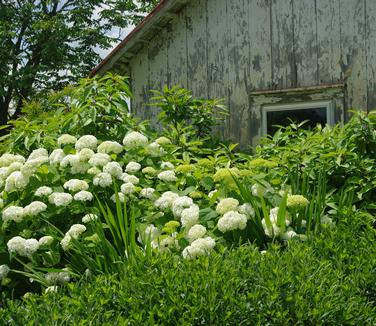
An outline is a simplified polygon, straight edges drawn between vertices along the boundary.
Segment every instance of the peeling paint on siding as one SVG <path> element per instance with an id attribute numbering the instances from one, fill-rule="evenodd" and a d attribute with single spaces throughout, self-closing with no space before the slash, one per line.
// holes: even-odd
<path id="1" fill-rule="evenodd" d="M 225 139 L 230 139 L 244 146 L 254 143 L 260 134 L 260 114 L 249 96 L 252 91 L 265 89 L 276 90 L 289 88 L 342 83 L 346 84 L 346 96 L 337 102 L 338 108 L 346 103 L 347 108 L 371 109 L 376 107 L 376 0 L 190 0 L 186 6 L 176 14 L 176 18 L 155 35 L 150 41 L 146 41 L 143 47 L 130 61 L 128 67 L 121 64 L 115 65 L 113 69 L 127 73 L 131 72 L 133 94 L 132 109 L 142 118 L 156 119 L 156 111 L 144 108 L 150 97 L 149 89 L 178 84 L 193 90 L 194 96 L 206 98 L 223 98 L 230 111 L 230 115 L 225 124 L 217 129 Z M 337 117 L 343 120 L 344 114 L 337 111 Z"/>

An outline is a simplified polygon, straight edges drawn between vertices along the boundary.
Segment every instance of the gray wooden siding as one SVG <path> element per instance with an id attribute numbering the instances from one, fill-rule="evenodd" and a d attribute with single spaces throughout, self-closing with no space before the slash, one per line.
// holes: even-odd
<path id="1" fill-rule="evenodd" d="M 132 102 L 132 110 L 142 118 L 156 119 L 155 109 L 145 106 L 150 96 L 150 89 L 161 89 L 166 84 L 170 86 L 178 84 L 192 90 L 195 96 L 206 98 L 223 98 L 229 109 L 230 115 L 224 125 L 219 128 L 225 138 L 240 142 L 243 146 L 251 144 L 253 138 L 259 133 L 260 119 L 259 115 L 252 111 L 250 93 L 255 90 L 266 89 L 270 90 L 342 83 L 347 83 L 346 107 L 365 110 L 376 108 L 376 0 L 191 0 L 187 6 L 179 12 L 173 21 L 163 29 L 134 56 L 129 63 L 134 98 Z"/>

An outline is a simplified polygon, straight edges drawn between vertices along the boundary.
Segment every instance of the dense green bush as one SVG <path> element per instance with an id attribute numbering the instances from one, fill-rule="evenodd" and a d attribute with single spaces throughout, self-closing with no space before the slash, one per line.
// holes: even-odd
<path id="1" fill-rule="evenodd" d="M 264 139 L 263 144 L 256 149 L 258 157 L 278 162 L 275 173 L 282 175 L 288 175 L 289 183 L 295 189 L 309 189 L 317 183 L 320 176 L 325 175 L 327 193 L 333 192 L 337 203 L 341 200 L 340 198 L 345 192 L 354 198 L 349 198 L 357 208 L 373 210 L 376 208 L 374 204 L 376 200 L 376 113 L 367 114 L 360 112 L 356 112 L 348 123 L 343 126 L 337 125 L 333 127 L 317 128 L 313 130 L 306 130 L 294 124 L 280 130 L 272 137 Z"/>
<path id="2" fill-rule="evenodd" d="M 90 79 L 82 79 L 78 85 L 70 86 L 59 92 L 50 94 L 47 98 L 26 103 L 20 118 L 9 122 L 10 133 L 0 138 L 0 153 L 9 152 L 16 152 L 24 155 L 40 147 L 51 149 L 55 148 L 58 136 L 65 133 L 76 135 L 95 134 L 98 139 L 109 138 L 120 142 L 125 133 L 131 129 L 146 131 L 146 126 L 130 116 L 127 101 L 131 96 L 129 87 L 128 78 L 116 75 L 107 74 Z"/>
<path id="3" fill-rule="evenodd" d="M 27 324 L 60 325 L 139 324 L 146 325 L 225 325 L 285 325 L 289 324 L 308 325 L 374 325 L 376 321 L 376 262 L 375 231 L 364 222 L 369 216 L 353 216 L 350 224 L 341 224 L 336 230 L 326 232 L 304 243 L 291 241 L 283 252 L 279 246 L 273 246 L 264 255 L 255 247 L 247 245 L 220 253 L 216 253 L 193 262 L 176 259 L 170 255 L 161 256 L 153 263 L 140 270 L 129 269 L 122 275 L 102 276 L 92 280 L 83 280 L 79 283 L 71 284 L 55 293 L 28 296 L 23 301 L 8 301 L 0 314 L 0 320 L 11 325 Z"/>

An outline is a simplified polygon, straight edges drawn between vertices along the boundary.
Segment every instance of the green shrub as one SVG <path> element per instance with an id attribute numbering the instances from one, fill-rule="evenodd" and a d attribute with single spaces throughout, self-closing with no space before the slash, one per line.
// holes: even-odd
<path id="1" fill-rule="evenodd" d="M 93 78 L 82 79 L 77 86 L 69 86 L 60 92 L 52 94 L 44 100 L 26 103 L 21 118 L 8 122 L 12 132 L 0 138 L 0 153 L 9 152 L 16 152 L 24 155 L 42 146 L 49 149 L 56 148 L 56 140 L 58 136 L 65 133 L 77 136 L 88 134 L 93 134 L 100 139 L 112 139 L 120 142 L 129 129 L 145 131 L 145 123 L 140 123 L 129 115 L 129 111 L 127 101 L 131 96 L 128 82 L 128 78 L 108 73 L 103 76 L 97 76 Z"/>
<path id="2" fill-rule="evenodd" d="M 333 193 L 337 204 L 344 193 L 352 194 L 352 204 L 359 208 L 370 209 L 376 209 L 373 204 L 376 200 L 376 172 L 375 168 L 376 162 L 376 126 L 374 114 L 367 115 L 362 112 L 356 112 L 348 123 L 343 126 L 338 125 L 334 127 L 317 128 L 313 130 L 305 130 L 294 124 L 280 130 L 272 137 L 266 138 L 261 146 L 256 149 L 257 156 L 278 163 L 273 172 L 277 175 L 288 176 L 288 182 L 292 187 L 293 193 L 298 189 L 301 193 L 302 187 L 311 188 L 316 184 L 320 175 L 325 174 L 326 178 L 326 188 L 328 193 Z"/>
<path id="3" fill-rule="evenodd" d="M 305 243 L 291 241 L 283 252 L 279 246 L 272 246 L 264 255 L 255 247 L 247 245 L 193 261 L 176 260 L 171 255 L 159 256 L 155 262 L 141 270 L 127 269 L 124 274 L 115 276 L 104 276 L 71 284 L 55 293 L 28 296 L 24 301 L 7 301 L 4 309 L 0 311 L 0 320 L 11 325 L 23 324 L 64 325 L 136 324 L 149 325 L 225 325 L 284 325 L 293 324 L 316 325 L 374 325 L 376 321 L 376 262 L 375 231 L 364 224 L 364 216 L 353 216 L 351 224 L 342 224 L 336 230 L 324 233 Z"/>

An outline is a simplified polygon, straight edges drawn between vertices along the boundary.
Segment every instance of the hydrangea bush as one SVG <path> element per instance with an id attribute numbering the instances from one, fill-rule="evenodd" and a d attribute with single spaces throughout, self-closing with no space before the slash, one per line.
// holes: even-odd
<path id="1" fill-rule="evenodd" d="M 57 286 L 80 274 L 99 271 L 85 271 L 85 265 L 71 264 L 77 252 L 75 248 L 97 254 L 103 239 L 98 235 L 102 232 L 108 241 L 116 243 L 113 234 L 105 230 L 112 229 L 111 221 L 105 218 L 101 209 L 105 206 L 116 215 L 119 202 L 124 203 L 135 212 L 136 220 L 135 241 L 140 248 L 149 248 L 156 253 L 169 252 L 190 260 L 208 254 L 219 246 L 231 246 L 248 241 L 255 242 L 265 249 L 268 242 L 293 239 L 304 239 L 307 228 L 306 212 L 310 203 L 308 199 L 300 195 L 291 195 L 288 190 L 280 191 L 281 185 L 274 187 L 268 182 L 265 173 L 261 181 L 259 170 L 253 166 L 250 170 L 248 161 L 238 164 L 236 168 L 227 167 L 230 162 L 221 153 L 216 157 L 196 158 L 185 155 L 185 162 L 173 155 L 174 147 L 166 136 L 152 140 L 140 132 L 130 131 L 125 135 L 122 144 L 111 140 L 100 141 L 93 135 L 76 136 L 64 134 L 57 139 L 58 147 L 49 152 L 42 147 L 33 151 L 28 157 L 7 153 L 0 156 L 0 188 L 1 226 L 0 249 L 3 257 L 0 269 L 1 284 L 13 287 L 31 281 L 26 278 L 19 279 L 18 273 L 31 276 L 33 271 L 43 271 L 44 277 L 43 282 L 51 292 Z M 331 226 L 335 223 L 326 216 L 321 222 Z M 126 261 L 128 254 L 126 250 L 119 255 Z M 98 226 L 104 230 L 99 232 Z"/>

